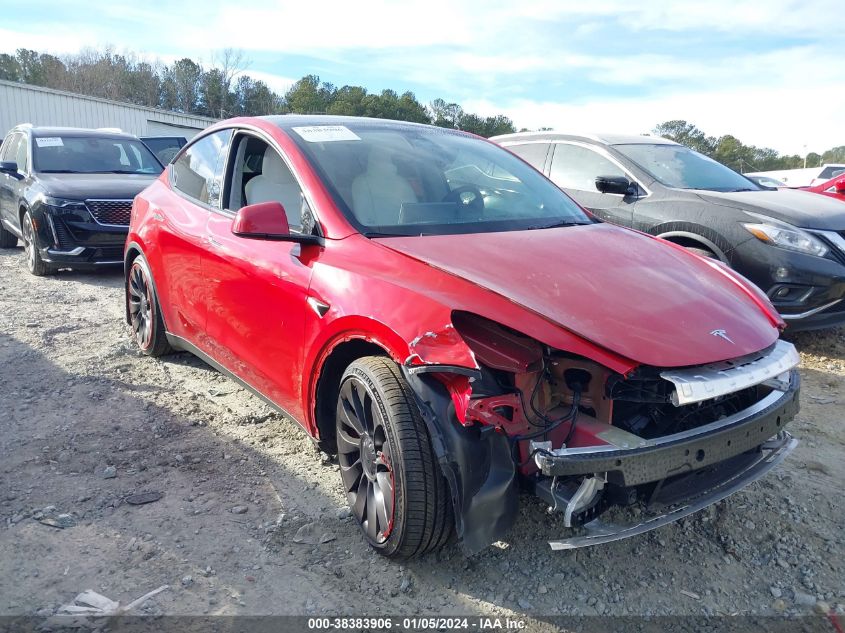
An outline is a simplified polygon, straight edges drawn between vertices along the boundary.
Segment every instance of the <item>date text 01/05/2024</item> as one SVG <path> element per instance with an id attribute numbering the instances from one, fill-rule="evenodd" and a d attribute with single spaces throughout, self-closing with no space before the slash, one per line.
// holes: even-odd
<path id="1" fill-rule="evenodd" d="M 377 631 L 387 631 L 391 630 L 404 631 L 447 630 L 523 630 L 526 625 L 525 620 L 517 619 L 492 617 L 440 617 L 436 616 L 428 617 L 347 617 L 325 618 L 308 618 L 308 630 L 356 630 L 365 629 Z"/>

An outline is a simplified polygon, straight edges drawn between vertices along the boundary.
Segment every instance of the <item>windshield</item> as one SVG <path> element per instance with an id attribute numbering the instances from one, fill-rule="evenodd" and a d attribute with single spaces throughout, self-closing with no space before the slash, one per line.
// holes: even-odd
<path id="1" fill-rule="evenodd" d="M 535 229 L 591 222 L 590 218 L 569 198 L 533 168 L 500 147 L 479 139 L 433 127 L 367 124 L 323 125 L 292 128 L 289 134 L 318 170 L 350 222 L 366 236 L 428 235 Z"/>
<path id="2" fill-rule="evenodd" d="M 147 147 L 140 140 L 117 138 L 61 135 L 63 136 L 37 137 L 33 139 L 34 170 L 43 173 L 110 173 L 159 175 L 163 169 L 161 164 Z"/>
<path id="3" fill-rule="evenodd" d="M 636 163 L 663 185 L 674 188 L 707 190 L 724 192 L 743 191 L 759 191 L 760 187 L 748 179 L 718 162 L 680 145 L 623 144 L 614 146 L 615 149 Z"/>

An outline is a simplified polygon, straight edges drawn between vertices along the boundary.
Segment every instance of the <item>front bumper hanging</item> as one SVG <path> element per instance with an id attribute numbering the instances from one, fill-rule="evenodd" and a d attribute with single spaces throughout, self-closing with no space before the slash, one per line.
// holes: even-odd
<path id="1" fill-rule="evenodd" d="M 777 437 L 763 444 L 759 456 L 726 479 L 722 479 L 717 483 L 680 503 L 668 504 L 661 509 L 653 509 L 647 516 L 634 523 L 626 524 L 610 523 L 597 518 L 581 526 L 584 534 L 567 539 L 549 541 L 552 550 L 562 550 L 573 549 L 620 540 L 658 528 L 692 514 L 733 494 L 765 475 L 782 461 L 798 445 L 798 441 L 784 430 Z"/>

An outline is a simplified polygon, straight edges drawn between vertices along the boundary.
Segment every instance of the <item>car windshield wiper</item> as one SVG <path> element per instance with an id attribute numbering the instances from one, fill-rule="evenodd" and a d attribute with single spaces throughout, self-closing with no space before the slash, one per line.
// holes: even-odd
<path id="1" fill-rule="evenodd" d="M 408 237 L 413 235 L 404 233 L 387 233 L 381 232 L 369 231 L 367 232 L 363 232 L 362 235 L 369 238 L 380 237 Z"/>
<path id="2" fill-rule="evenodd" d="M 83 173 L 74 170 L 64 169 L 51 169 L 47 170 L 39 170 L 39 173 Z"/>
<path id="3" fill-rule="evenodd" d="M 88 173 L 103 173 L 124 174 L 152 174 L 152 172 L 143 172 L 135 170 L 97 170 L 99 171 L 87 172 Z"/>
<path id="4" fill-rule="evenodd" d="M 733 192 L 745 192 L 758 191 L 757 189 L 747 188 L 740 188 L 730 191 Z"/>
<path id="5" fill-rule="evenodd" d="M 534 225 L 528 226 L 526 230 L 537 230 L 570 226 L 578 226 L 591 224 L 591 222 L 578 221 L 570 220 L 561 221 L 542 225 Z"/>

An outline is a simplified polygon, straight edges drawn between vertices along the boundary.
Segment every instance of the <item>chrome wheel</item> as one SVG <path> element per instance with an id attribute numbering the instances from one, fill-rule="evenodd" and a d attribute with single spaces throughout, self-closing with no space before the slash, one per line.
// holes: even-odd
<path id="1" fill-rule="evenodd" d="M 390 447 L 383 416 L 368 386 L 356 376 L 348 376 L 341 386 L 338 407 L 337 447 L 342 479 L 353 514 L 370 541 L 376 544 L 384 543 L 392 531 L 394 522 L 395 486 Z"/>
<path id="2" fill-rule="evenodd" d="M 37 261 L 37 247 L 35 243 L 35 236 L 32 227 L 31 218 L 28 213 L 24 217 L 22 228 L 23 239 L 28 268 L 31 272 L 36 269 Z"/>
<path id="3" fill-rule="evenodd" d="M 153 309 L 153 301 L 150 287 L 144 271 L 140 264 L 136 261 L 131 268 L 128 283 L 130 321 L 134 336 L 139 346 L 143 349 L 149 348 L 152 340 L 154 314 Z"/>

